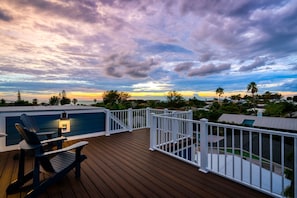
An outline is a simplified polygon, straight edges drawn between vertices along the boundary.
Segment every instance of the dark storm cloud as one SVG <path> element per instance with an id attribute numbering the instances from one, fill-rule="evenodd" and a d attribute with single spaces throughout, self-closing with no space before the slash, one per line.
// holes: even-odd
<path id="1" fill-rule="evenodd" d="M 193 76 L 205 76 L 215 74 L 221 73 L 221 72 L 229 70 L 231 68 L 231 64 L 223 64 L 216 66 L 213 64 L 207 64 L 209 65 L 204 65 L 196 69 L 192 69 L 189 73 L 188 76 L 192 77 Z"/>

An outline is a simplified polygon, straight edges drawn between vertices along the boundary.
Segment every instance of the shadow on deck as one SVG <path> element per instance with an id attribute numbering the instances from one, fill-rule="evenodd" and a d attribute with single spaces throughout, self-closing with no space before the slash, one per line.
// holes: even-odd
<path id="1" fill-rule="evenodd" d="M 264 194 L 210 173 L 206 174 L 198 171 L 197 167 L 182 162 L 158 152 L 149 151 L 149 130 L 137 130 L 130 133 L 124 133 L 112 135 L 109 138 L 104 136 L 86 139 L 90 143 L 83 149 L 83 153 L 89 158 L 82 163 L 81 175 L 81 179 L 75 179 L 74 170 L 61 180 L 47 189 L 40 197 L 143 197 L 269 197 Z M 10 195 L 6 195 L 5 190 L 9 183 L 17 177 L 18 160 L 13 160 L 13 157 L 18 151 L 0 153 L 0 198 L 9 197 L 23 197 L 25 193 L 19 193 Z M 33 165 L 32 161 L 28 161 L 26 166 L 30 169 Z"/>

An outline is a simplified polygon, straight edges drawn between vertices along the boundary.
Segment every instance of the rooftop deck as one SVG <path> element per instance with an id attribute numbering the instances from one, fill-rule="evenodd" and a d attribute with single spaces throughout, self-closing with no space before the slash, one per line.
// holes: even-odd
<path id="1" fill-rule="evenodd" d="M 215 175 L 211 173 L 205 174 L 201 172 L 195 167 L 168 156 L 156 151 L 149 151 L 149 129 L 135 130 L 131 133 L 125 133 L 115 134 L 108 137 L 104 136 L 86 139 L 90 143 L 82 150 L 89 158 L 82 163 L 82 173 L 80 179 L 75 179 L 73 171 L 57 183 L 48 188 L 40 197 L 269 197 L 261 193 L 231 181 Z M 19 193 L 10 195 L 6 195 L 5 190 L 9 183 L 17 177 L 18 160 L 13 160 L 13 156 L 18 152 L 16 151 L 4 152 L 0 154 L 0 198 L 9 197 L 23 197 L 25 193 Z M 32 161 L 27 163 L 27 170 L 32 166 Z"/>

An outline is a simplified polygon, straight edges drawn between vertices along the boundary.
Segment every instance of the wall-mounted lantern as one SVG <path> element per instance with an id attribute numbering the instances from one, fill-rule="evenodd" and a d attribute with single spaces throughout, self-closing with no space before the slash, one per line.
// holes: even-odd
<path id="1" fill-rule="evenodd" d="M 70 118 L 69 120 L 67 113 L 65 111 L 61 114 L 59 122 L 59 128 L 61 128 L 61 132 L 64 133 L 70 132 Z"/>

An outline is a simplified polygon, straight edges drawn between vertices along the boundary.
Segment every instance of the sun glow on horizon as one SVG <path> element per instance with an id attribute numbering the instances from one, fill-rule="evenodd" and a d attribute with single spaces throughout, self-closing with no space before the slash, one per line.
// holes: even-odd
<path id="1" fill-rule="evenodd" d="M 104 91 L 92 92 L 74 91 L 72 92 L 70 91 L 66 93 L 66 96 L 72 100 L 74 98 L 78 100 L 78 104 L 81 101 L 102 101 L 102 98 Z M 158 92 L 130 92 L 122 91 L 129 94 L 131 100 L 137 99 L 144 100 L 166 100 L 167 94 L 168 96 L 168 91 Z M 44 92 L 36 93 L 38 92 L 32 93 L 26 93 L 21 91 L 21 99 L 27 101 L 32 102 L 33 99 L 37 99 L 39 104 L 43 102 L 48 103 L 50 98 L 53 96 L 59 96 L 59 93 L 52 93 Z M 195 97 L 200 100 L 204 98 L 209 99 L 217 98 L 218 96 L 215 91 L 175 91 L 180 94 L 187 100 L 187 99 Z M 17 92 L 9 94 L 0 92 L 0 99 L 3 99 L 9 102 L 17 101 Z M 241 97 L 252 94 L 245 91 L 233 91 L 231 92 L 225 92 L 220 98 L 227 98 L 231 96 L 240 94 Z M 284 99 L 297 95 L 297 92 L 272 92 L 277 93 L 282 95 Z M 265 94 L 263 93 L 256 93 L 259 94 Z"/>

